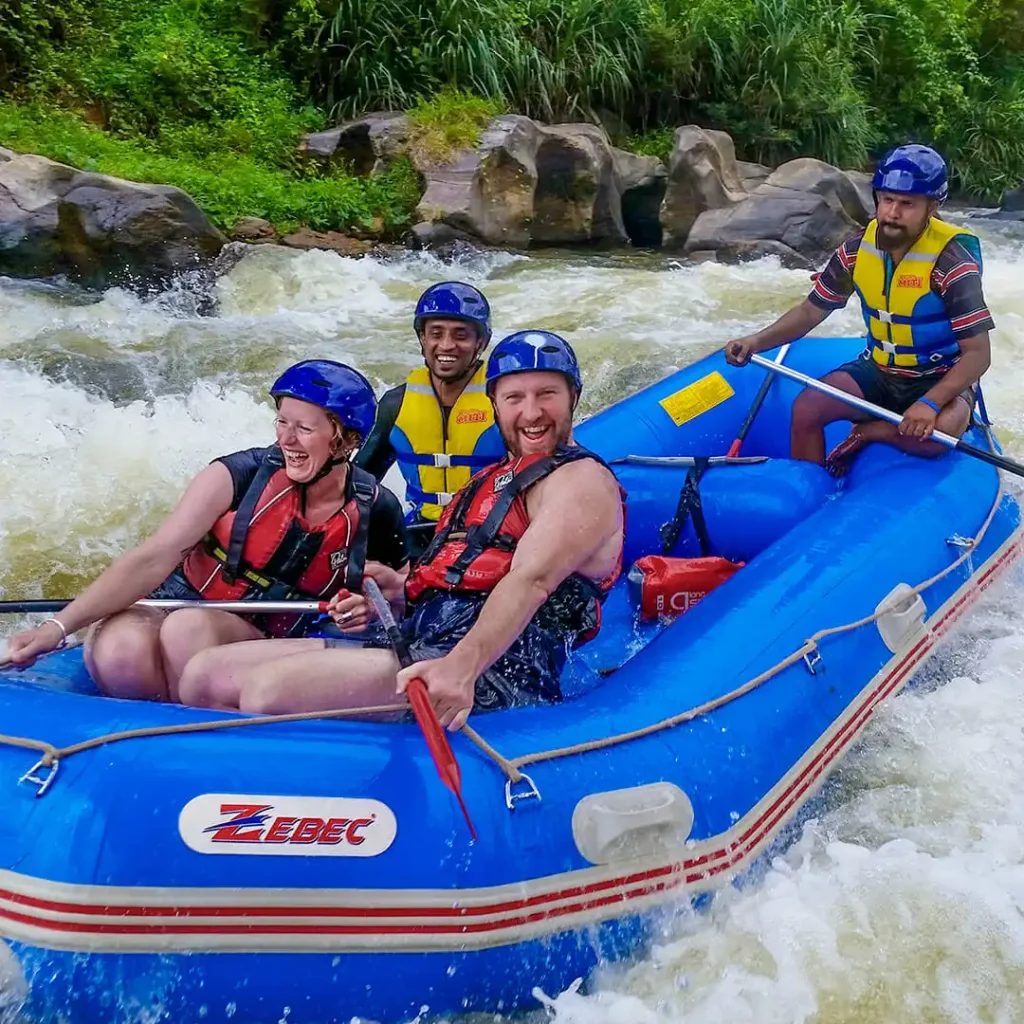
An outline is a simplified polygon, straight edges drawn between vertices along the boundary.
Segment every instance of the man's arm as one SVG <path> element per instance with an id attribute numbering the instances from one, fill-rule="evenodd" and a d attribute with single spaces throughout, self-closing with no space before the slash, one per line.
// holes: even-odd
<path id="1" fill-rule="evenodd" d="M 863 234 L 861 232 L 846 240 L 833 254 L 820 274 L 815 276 L 815 283 L 809 295 L 798 305 L 789 310 L 768 327 L 756 333 L 726 343 L 724 350 L 727 361 L 734 365 L 745 365 L 752 355 L 801 338 L 825 320 L 830 313 L 845 306 L 853 292 L 852 270 Z"/>
<path id="2" fill-rule="evenodd" d="M 615 543 L 623 528 L 621 502 L 617 488 L 608 471 L 591 459 L 562 467 L 537 486 L 536 503 L 531 505 L 531 523 L 516 547 L 510 571 L 489 594 L 473 627 L 448 655 L 435 661 L 419 663 L 399 674 L 399 691 L 403 691 L 410 678 L 423 677 L 442 723 L 458 730 L 472 709 L 476 679 L 509 649 L 556 587 L 572 573 L 587 567 L 604 546 Z"/>
<path id="3" fill-rule="evenodd" d="M 806 297 L 800 304 L 790 309 L 771 325 L 756 333 L 728 342 L 725 347 L 726 360 L 733 365 L 745 365 L 752 355 L 801 338 L 827 318 L 831 311 L 814 304 Z"/>
<path id="4" fill-rule="evenodd" d="M 396 453 L 390 441 L 390 434 L 396 422 L 405 395 L 405 385 L 401 385 L 385 393 L 379 401 L 374 425 L 353 460 L 355 464 L 368 472 L 380 481 L 395 462 Z"/>

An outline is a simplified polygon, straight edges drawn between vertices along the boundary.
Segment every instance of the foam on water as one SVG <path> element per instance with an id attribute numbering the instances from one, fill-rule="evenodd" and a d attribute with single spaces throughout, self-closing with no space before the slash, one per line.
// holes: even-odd
<path id="1" fill-rule="evenodd" d="M 771 258 L 741 267 L 687 264 L 662 257 L 549 253 L 541 256 L 473 255 L 452 266 L 423 253 L 381 261 L 269 249 L 253 252 L 215 285 L 216 315 L 199 317 L 181 293 L 145 302 L 115 289 L 88 305 L 0 283 L 0 489 L 0 586 L 5 597 L 61 596 L 76 591 L 118 552 L 141 539 L 171 506 L 188 478 L 216 454 L 270 441 L 272 420 L 263 393 L 274 374 L 295 359 L 320 356 L 351 360 L 382 389 L 400 381 L 418 359 L 410 322 L 413 301 L 426 284 L 456 276 L 484 286 L 494 308 L 495 334 L 534 325 L 557 329 L 578 348 L 587 382 L 584 411 L 593 410 L 773 318 L 808 291 L 808 273 L 783 269 Z M 831 782 L 795 844 L 757 875 L 719 897 L 707 913 L 670 913 L 656 947 L 630 965 L 604 969 L 587 988 L 537 995 L 558 1024 L 705 1022 L 1021 1021 L 1024 1013 L 1024 621 L 1018 611 L 1021 588 L 1013 583 L 972 617 L 919 688 L 884 706 Z M 976 221 L 986 243 L 986 292 L 999 326 L 993 338 L 995 368 L 985 380 L 988 405 L 1010 454 L 1024 451 L 1024 378 L 1016 358 L 1024 342 L 1024 291 L 1020 282 L 1024 240 L 1013 229 Z M 859 312 L 853 306 L 828 320 L 821 333 L 860 332 Z"/>

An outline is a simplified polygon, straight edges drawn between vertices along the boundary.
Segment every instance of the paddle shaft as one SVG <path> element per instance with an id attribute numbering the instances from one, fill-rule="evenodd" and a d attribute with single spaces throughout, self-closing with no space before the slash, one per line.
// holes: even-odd
<path id="1" fill-rule="evenodd" d="M 766 398 L 775 378 L 773 374 L 768 373 L 762 382 L 751 406 L 741 426 L 736 438 L 731 444 L 727 454 L 730 458 L 738 456 L 747 435 Z M 775 359 L 776 365 L 781 365 L 784 361 L 790 347 L 790 343 L 786 343 L 781 348 Z"/>
<path id="2" fill-rule="evenodd" d="M 132 605 L 169 611 L 193 607 L 244 614 L 305 614 L 326 612 L 328 602 L 306 601 L 260 601 L 256 600 L 234 601 L 208 601 L 201 599 L 143 599 Z M 71 603 L 71 599 L 50 600 L 0 601 L 0 613 L 22 613 L 55 612 L 62 610 Z"/>
<path id="3" fill-rule="evenodd" d="M 416 678 L 409 682 L 407 692 L 414 715 L 423 734 L 442 782 L 454 795 L 463 814 L 473 840 L 477 840 L 477 834 L 464 800 L 461 789 L 461 772 L 444 730 L 430 702 L 429 695 L 422 679 Z M 374 608 L 384 627 L 401 666 L 408 667 L 413 661 L 409 648 L 397 625 L 389 604 L 374 579 L 367 576 L 363 582 L 363 592 Z"/>
<path id="4" fill-rule="evenodd" d="M 751 355 L 751 361 L 775 373 L 789 378 L 805 386 L 836 399 L 875 417 L 897 425 L 902 422 L 903 416 L 809 376 L 756 355 Z M 928 438 L 953 449 L 1019 476 L 1024 476 L 1024 466 L 1004 456 L 975 446 L 939 430 L 933 430 Z"/>

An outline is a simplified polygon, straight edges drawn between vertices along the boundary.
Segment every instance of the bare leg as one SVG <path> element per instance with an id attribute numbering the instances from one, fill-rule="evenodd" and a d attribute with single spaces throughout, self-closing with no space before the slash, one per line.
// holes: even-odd
<path id="1" fill-rule="evenodd" d="M 92 678 L 103 693 L 116 697 L 164 701 L 169 699 L 167 684 L 159 640 L 160 629 L 166 614 L 155 609 L 135 608 L 111 616 L 90 629 L 85 646 L 85 663 Z"/>
<path id="2" fill-rule="evenodd" d="M 244 619 L 233 613 L 197 607 L 175 610 L 165 618 L 159 630 L 159 640 L 169 700 L 179 701 L 178 683 L 185 666 L 194 655 L 207 648 L 263 639 L 263 633 Z"/>
<path id="3" fill-rule="evenodd" d="M 395 691 L 395 677 L 400 667 L 392 651 L 373 649 L 325 649 L 322 639 L 303 640 L 268 640 L 208 649 L 199 653 L 188 663 L 180 681 L 181 700 L 188 704 L 229 708 L 257 714 L 278 714 L 402 703 Z"/>
<path id="4" fill-rule="evenodd" d="M 870 420 L 854 426 L 848 438 L 830 453 L 826 461 L 826 467 L 835 476 L 843 476 L 848 471 L 853 457 L 861 448 L 870 443 L 886 443 L 901 451 L 918 457 L 931 458 L 938 457 L 947 451 L 947 446 L 938 442 L 900 435 L 897 425 L 884 420 Z M 969 426 L 971 411 L 969 404 L 963 397 L 958 396 L 943 408 L 936 420 L 936 428 L 940 431 L 959 438 Z"/>
<path id="5" fill-rule="evenodd" d="M 793 405 L 791 427 L 791 457 L 823 465 L 825 461 L 825 448 L 824 427 L 830 423 L 842 420 L 862 422 L 870 417 L 840 400 L 809 389 L 800 394 Z M 863 398 L 863 393 L 851 375 L 843 371 L 835 371 L 822 378 L 824 382 L 854 396 Z"/>

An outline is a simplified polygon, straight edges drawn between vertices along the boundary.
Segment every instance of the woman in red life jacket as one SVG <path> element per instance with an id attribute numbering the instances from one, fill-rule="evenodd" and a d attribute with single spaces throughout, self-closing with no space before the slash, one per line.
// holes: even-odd
<path id="1" fill-rule="evenodd" d="M 342 363 L 312 359 L 288 368 L 270 389 L 277 407 L 275 445 L 221 456 L 193 478 L 178 504 L 150 539 L 120 557 L 56 617 L 9 640 L 8 655 L 15 664 L 29 665 L 42 653 L 62 646 L 69 634 L 98 623 L 87 639 L 86 661 L 99 689 L 112 696 L 177 701 L 180 675 L 192 656 L 205 648 L 274 636 L 300 635 L 309 622 L 294 616 L 238 615 L 202 607 L 202 600 L 264 600 L 328 598 L 343 590 L 358 591 L 368 557 L 401 571 L 407 564 L 404 522 L 399 500 L 348 460 L 374 422 L 374 390 L 362 375 Z M 349 629 L 366 625 L 366 599 L 358 594 L 333 603 Z M 196 607 L 170 612 L 130 606 L 145 596 L 196 600 Z"/>
<path id="2" fill-rule="evenodd" d="M 453 729 L 461 726 L 471 712 L 560 699 L 559 677 L 570 647 L 586 640 L 599 626 L 600 603 L 620 571 L 623 537 L 623 496 L 611 471 L 594 455 L 572 443 L 572 416 L 581 386 L 578 364 L 566 341 L 546 331 L 526 331 L 507 337 L 494 349 L 487 366 L 487 387 L 508 452 L 502 462 L 479 472 L 445 509 L 433 541 L 411 574 L 378 566 L 368 568 L 398 612 L 410 610 L 401 627 L 417 664 L 399 673 L 397 658 L 374 637 L 358 649 L 329 640 L 273 640 L 203 651 L 190 662 L 181 681 L 182 694 L 211 693 L 231 685 L 244 712 L 273 713 L 388 704 L 413 676 L 423 677 L 440 720 Z"/>

